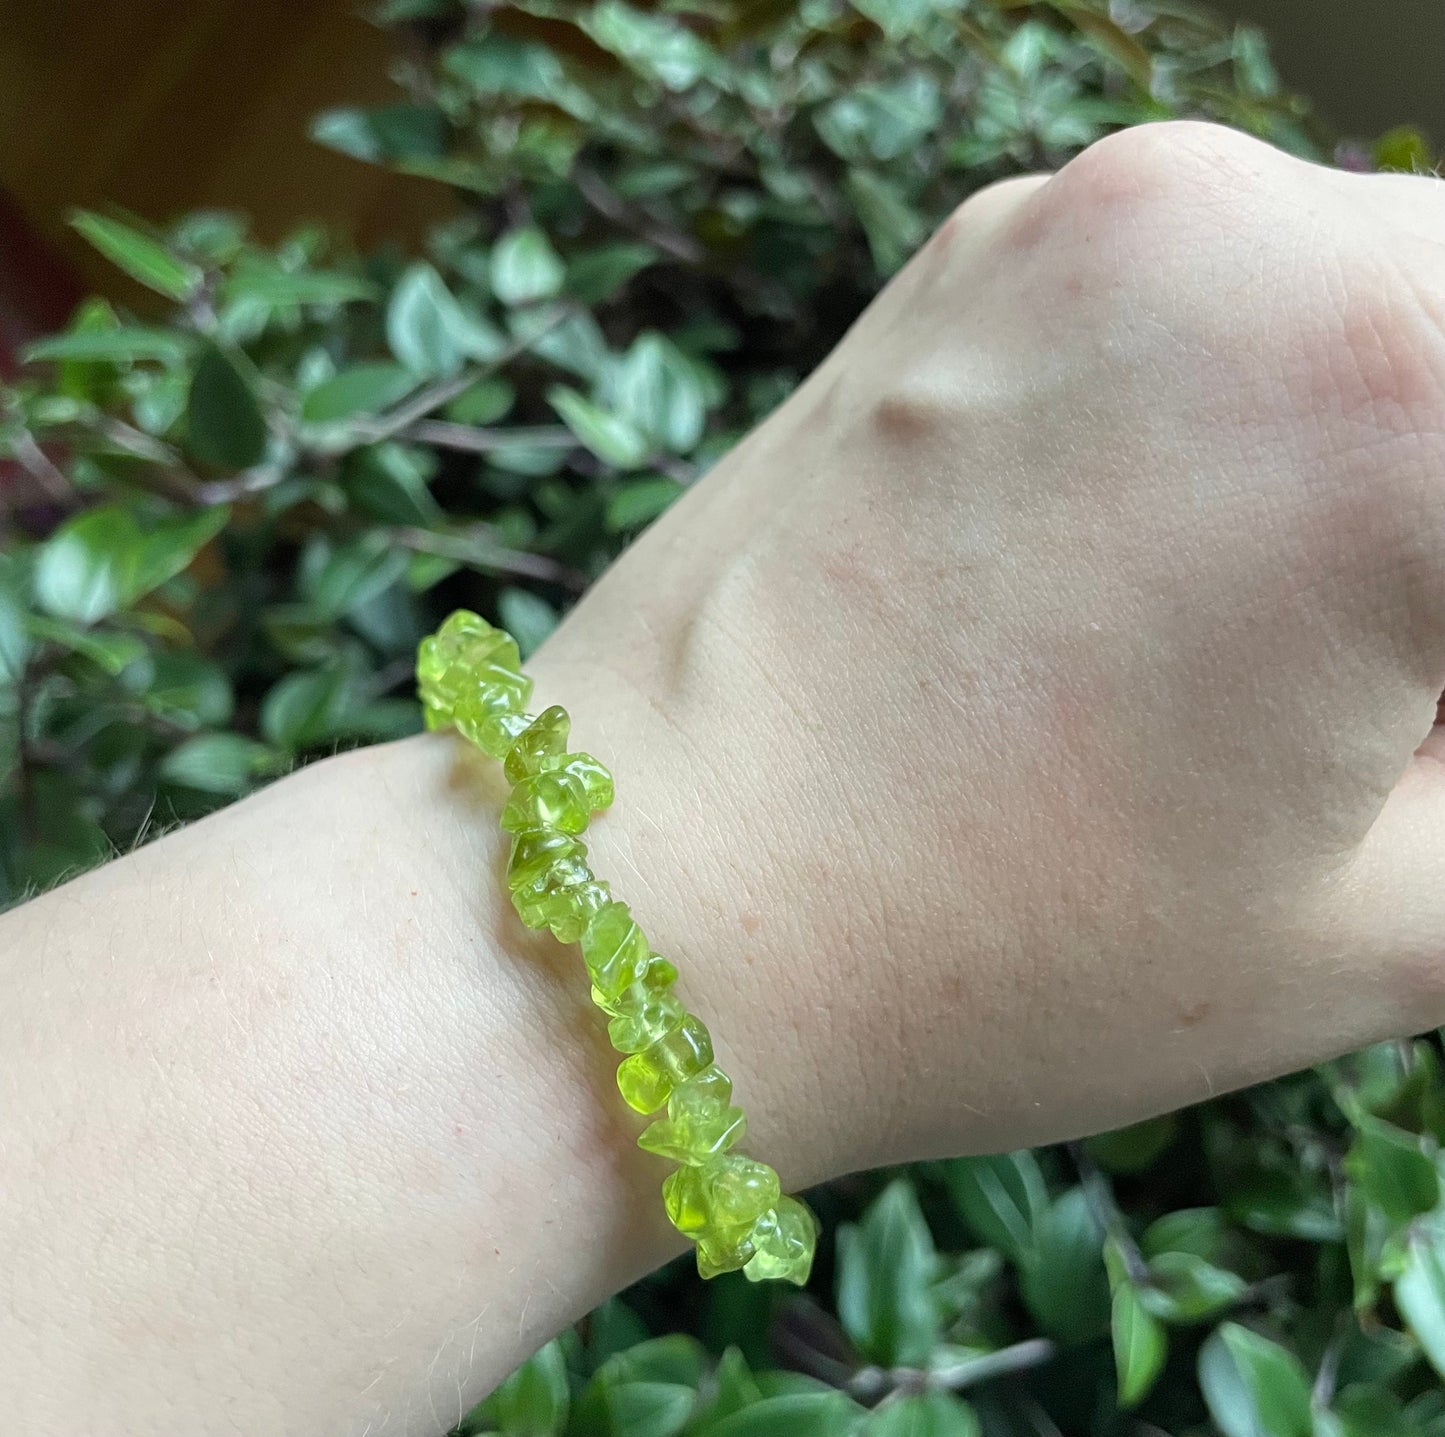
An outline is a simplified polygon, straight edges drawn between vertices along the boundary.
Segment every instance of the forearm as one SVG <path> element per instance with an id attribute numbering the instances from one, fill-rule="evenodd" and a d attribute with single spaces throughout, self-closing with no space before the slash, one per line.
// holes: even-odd
<path id="1" fill-rule="evenodd" d="M 13 1425 L 37 1437 L 90 1428 L 99 1410 L 117 1437 L 170 1433 L 436 1433 L 555 1329 L 678 1250 L 657 1200 L 664 1165 L 638 1151 L 576 954 L 519 927 L 502 898 L 501 788 L 491 764 L 436 736 L 321 763 L 210 820 L 153 844 L 8 915 L 0 926 L 0 1041 L 6 1054 L 0 1235 L 10 1274 L 0 1319 L 1 1383 Z M 678 954 L 693 1004 L 710 1019 L 752 1114 L 758 1147 L 792 1183 L 821 1175 L 803 1090 L 780 1057 L 769 1096 L 752 1080 L 764 1042 L 748 983 L 718 971 L 707 951 Z M 597 868 L 616 877 L 661 946 L 690 927 L 676 888 L 644 887 L 627 867 L 652 800 L 676 805 L 638 758 L 638 726 L 614 712 L 604 731 L 620 752 L 621 801 L 590 835 Z M 684 835 L 670 844 L 679 869 L 702 884 Z"/>

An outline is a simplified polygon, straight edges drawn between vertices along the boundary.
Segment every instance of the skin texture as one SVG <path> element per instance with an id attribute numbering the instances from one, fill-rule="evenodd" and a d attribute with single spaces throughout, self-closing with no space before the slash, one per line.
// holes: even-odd
<path id="1" fill-rule="evenodd" d="M 1445 676 L 1445 192 L 1436 180 L 1335 175 L 1204 125 L 1161 125 L 1105 140 L 1052 178 L 1015 181 L 973 197 L 928 244 L 806 385 L 627 553 L 537 656 L 538 701 L 571 708 L 578 742 L 615 768 L 620 801 L 587 835 L 592 858 L 683 972 L 685 999 L 710 1022 L 752 1121 L 751 1147 L 795 1187 L 878 1161 L 1005 1148 L 1104 1129 L 1445 1019 L 1445 773 L 1429 736 Z M 635 1151 L 574 955 L 520 930 L 500 899 L 499 785 L 443 736 L 328 761 L 13 913 L 0 922 L 0 1249 L 0 1393 L 16 1431 L 141 1435 L 435 1433 L 559 1326 L 677 1249 L 659 1218 L 660 1164 Z"/>

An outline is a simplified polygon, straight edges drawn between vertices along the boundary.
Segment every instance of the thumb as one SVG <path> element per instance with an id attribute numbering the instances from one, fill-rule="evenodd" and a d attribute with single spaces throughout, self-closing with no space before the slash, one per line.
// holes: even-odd
<path id="1" fill-rule="evenodd" d="M 1325 944 L 1356 974 L 1362 1009 L 1355 1016 L 1373 1039 L 1410 1034 L 1445 1023 L 1445 732 L 1438 730 L 1414 756 L 1366 837 L 1332 887 L 1332 902 L 1327 905 Z"/>

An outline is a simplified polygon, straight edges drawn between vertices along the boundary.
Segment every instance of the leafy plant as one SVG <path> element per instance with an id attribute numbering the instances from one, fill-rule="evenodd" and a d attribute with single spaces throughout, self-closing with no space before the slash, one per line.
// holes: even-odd
<path id="1" fill-rule="evenodd" d="M 160 230 L 120 216 L 77 215 L 79 232 L 157 298 L 137 315 L 91 299 L 0 397 L 7 533 L 0 571 L 0 896 L 7 901 L 237 796 L 312 755 L 411 731 L 410 660 L 417 638 L 458 600 L 496 615 L 532 648 L 610 558 L 814 367 L 906 253 L 970 191 L 999 176 L 1058 163 L 1111 128 L 1182 113 L 1218 118 L 1310 155 L 1324 145 L 1303 104 L 1281 91 L 1257 32 L 1224 29 L 1175 0 L 684 0 L 647 10 L 616 0 L 387 0 L 377 18 L 396 29 L 405 96 L 389 107 L 323 114 L 314 135 L 337 150 L 450 186 L 457 210 L 416 256 L 340 252 L 310 229 L 271 249 L 251 242 L 237 216 L 201 212 Z M 798 1298 L 668 1269 L 543 1350 L 463 1422 L 460 1431 L 646 1437 L 960 1437 L 1077 1432 L 1285 1437 L 1445 1437 L 1445 1222 L 1438 1145 L 1445 1134 L 1441 1052 L 1436 1039 L 1377 1047 L 1326 1069 L 1073 1148 L 970 1159 L 851 1180 L 817 1196 L 828 1233 L 812 1290 Z M 1381 164 L 1429 163 L 1421 137 L 1401 129 L 1381 142 Z"/>

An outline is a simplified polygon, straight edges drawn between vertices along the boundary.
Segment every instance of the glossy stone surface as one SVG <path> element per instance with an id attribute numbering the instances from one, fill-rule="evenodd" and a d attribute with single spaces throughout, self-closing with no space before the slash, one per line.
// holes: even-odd
<path id="1" fill-rule="evenodd" d="M 531 828 L 552 828 L 571 835 L 581 834 L 588 827 L 591 811 L 583 781 L 579 776 L 560 771 L 531 774 L 517 784 L 500 817 L 500 826 L 506 831 L 515 832 Z"/>
<path id="2" fill-rule="evenodd" d="M 554 705 L 546 709 L 524 730 L 517 736 L 504 760 L 504 775 L 514 786 L 528 776 L 548 768 L 557 767 L 564 756 L 570 731 L 570 718 L 562 707 Z"/>
<path id="3" fill-rule="evenodd" d="M 796 1198 L 780 1197 L 774 1208 L 758 1219 L 752 1231 L 753 1254 L 744 1268 L 745 1275 L 750 1281 L 783 1280 L 802 1286 L 809 1279 L 816 1246 L 818 1224 L 810 1209 Z"/>
<path id="4" fill-rule="evenodd" d="M 582 956 L 594 988 L 604 1001 L 616 999 L 648 968 L 651 955 L 647 939 L 632 917 L 628 904 L 612 901 L 596 911 L 580 938 Z"/>

